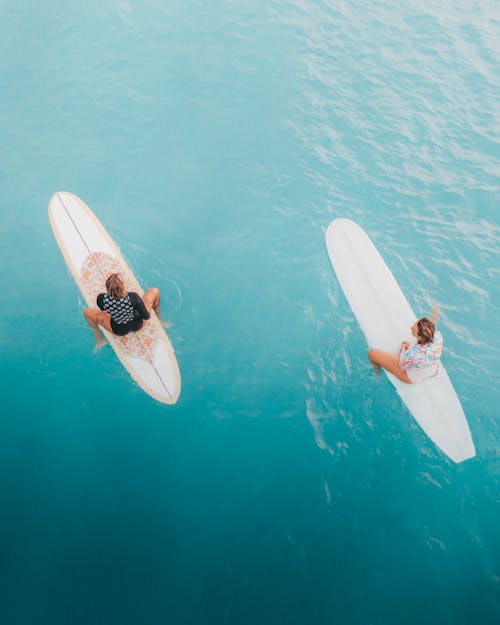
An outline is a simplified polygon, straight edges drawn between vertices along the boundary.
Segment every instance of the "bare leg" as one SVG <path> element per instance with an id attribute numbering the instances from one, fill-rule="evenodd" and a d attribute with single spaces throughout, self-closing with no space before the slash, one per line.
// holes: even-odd
<path id="1" fill-rule="evenodd" d="M 152 309 L 157 316 L 161 324 L 165 327 L 169 327 L 172 325 L 167 321 L 163 321 L 161 317 L 160 306 L 160 293 L 159 288 L 153 287 L 147 290 L 142 297 L 144 303 L 148 311 L 151 312 Z"/>
<path id="2" fill-rule="evenodd" d="M 109 313 L 96 309 L 89 308 L 84 310 L 84 315 L 89 325 L 93 330 L 95 341 L 94 352 L 97 352 L 107 341 L 99 326 L 101 326 L 108 331 L 112 333 L 110 322 L 110 317 Z"/>
<path id="3" fill-rule="evenodd" d="M 412 384 L 408 376 L 406 371 L 401 370 L 399 366 L 399 355 L 389 353 L 382 350 L 373 349 L 368 352 L 368 357 L 376 369 L 382 367 L 394 375 L 400 380 L 408 384 Z"/>

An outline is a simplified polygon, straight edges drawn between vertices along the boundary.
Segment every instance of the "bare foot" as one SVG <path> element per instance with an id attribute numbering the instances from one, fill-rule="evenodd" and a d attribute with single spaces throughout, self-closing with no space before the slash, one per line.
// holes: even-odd
<path id="1" fill-rule="evenodd" d="M 372 365 L 376 376 L 379 377 L 381 376 L 381 366 L 376 363 L 371 362 Z"/>
<path id="2" fill-rule="evenodd" d="M 94 330 L 95 343 L 94 347 L 93 352 L 96 353 L 107 343 L 107 340 L 103 334 L 99 330 L 95 331 Z"/>
<path id="3" fill-rule="evenodd" d="M 173 325 L 170 321 L 166 321 L 162 319 L 160 309 L 159 307 L 153 308 L 155 309 L 150 308 L 148 309 L 149 311 L 154 310 L 155 314 L 156 314 L 159 321 L 163 328 L 169 328 Z"/>

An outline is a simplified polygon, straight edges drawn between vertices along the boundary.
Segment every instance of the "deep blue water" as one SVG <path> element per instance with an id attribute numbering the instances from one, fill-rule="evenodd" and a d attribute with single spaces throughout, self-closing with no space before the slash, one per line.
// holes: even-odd
<path id="1" fill-rule="evenodd" d="M 500 26 L 497 2 L 373 2 L 212 0 L 70 3 L 52 0 L 41 3 L 0 2 L 0 128 L 1 248 L 0 385 L 0 624 L 5 625 L 275 625 L 494 624 L 500 621 L 500 604 L 499 285 Z M 327 224 L 339 215 L 356 220 L 374 241 L 416 311 L 426 315 L 434 302 L 440 303 L 446 348 L 443 359 L 468 418 L 478 457 L 458 466 L 442 455 L 417 427 L 387 380 L 375 378 L 366 359 L 366 345 L 329 264 L 323 239 Z M 83 302 L 54 241 L 47 218 L 47 201 L 56 190 L 69 190 L 86 200 L 115 239 L 144 287 L 159 286 L 182 376 L 183 391 L 177 406 L 161 406 L 137 388 L 108 347 L 93 356 L 91 335 L 82 317 Z"/>

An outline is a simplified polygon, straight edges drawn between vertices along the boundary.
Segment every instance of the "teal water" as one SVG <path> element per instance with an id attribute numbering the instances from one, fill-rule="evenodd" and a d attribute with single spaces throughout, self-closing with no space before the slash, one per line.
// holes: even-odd
<path id="1" fill-rule="evenodd" d="M 0 78 L 1 297 L 0 542 L 0 624 L 5 625 L 251 625 L 309 625 L 492 624 L 500 621 L 499 303 L 500 27 L 496 2 L 374 2 L 191 0 L 70 3 L 52 0 L 40 4 L 0 2 Z M 375 378 L 366 360 L 366 345 L 332 271 L 324 245 L 325 227 L 338 215 L 355 219 L 373 239 L 415 310 L 424 315 L 439 301 L 446 347 L 444 362 L 466 411 L 478 457 L 457 466 L 440 453 L 414 423 L 387 380 Z M 160 287 L 183 380 L 182 396 L 174 408 L 158 404 L 135 386 L 108 347 L 94 357 L 91 336 L 82 317 L 83 302 L 54 241 L 47 218 L 47 200 L 57 190 L 72 190 L 89 204 L 113 236 L 144 287 Z"/>

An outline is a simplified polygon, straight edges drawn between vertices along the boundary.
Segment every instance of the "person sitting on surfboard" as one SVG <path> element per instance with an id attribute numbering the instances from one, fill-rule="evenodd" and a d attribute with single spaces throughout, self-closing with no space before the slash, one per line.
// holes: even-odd
<path id="1" fill-rule="evenodd" d="M 435 328 L 440 309 L 436 306 L 433 310 L 431 319 L 424 317 L 415 322 L 411 328 L 411 333 L 417 338 L 417 343 L 412 345 L 406 341 L 402 342 L 399 355 L 393 354 L 377 349 L 373 349 L 368 352 L 369 359 L 378 371 L 382 367 L 394 375 L 400 380 L 409 384 L 413 384 L 433 376 L 437 374 L 440 359 L 443 347 L 443 341 L 441 333 Z"/>
<path id="2" fill-rule="evenodd" d="M 97 308 L 87 308 L 84 312 L 85 317 L 94 333 L 96 350 L 103 346 L 107 341 L 100 331 L 99 326 L 111 333 L 120 336 L 140 330 L 144 321 L 150 318 L 150 311 L 154 310 L 160 319 L 160 290 L 154 287 L 145 292 L 142 298 L 135 292 L 127 292 L 122 278 L 119 273 L 111 273 L 106 281 L 106 293 L 100 293 L 97 297 Z"/>

